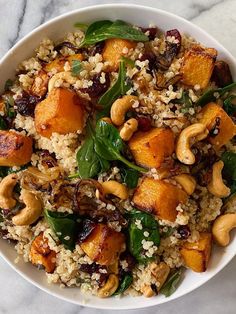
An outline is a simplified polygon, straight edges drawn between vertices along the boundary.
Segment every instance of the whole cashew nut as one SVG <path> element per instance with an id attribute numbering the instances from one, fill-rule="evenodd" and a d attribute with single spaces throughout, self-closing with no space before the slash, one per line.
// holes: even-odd
<path id="1" fill-rule="evenodd" d="M 227 187 L 224 183 L 222 177 L 222 170 L 224 166 L 223 160 L 222 162 L 221 160 L 219 161 L 214 163 L 212 170 L 212 178 L 210 182 L 207 187 L 209 192 L 214 195 L 220 198 L 226 197 L 230 195 L 230 188 Z"/>
<path id="2" fill-rule="evenodd" d="M 117 276 L 113 274 L 110 274 L 107 281 L 103 287 L 98 290 L 98 296 L 102 298 L 105 298 L 111 296 L 117 289 L 119 284 L 119 280 Z"/>
<path id="3" fill-rule="evenodd" d="M 0 207 L 4 209 L 9 209 L 13 208 L 16 204 L 16 200 L 12 197 L 13 191 L 14 188 L 18 180 L 18 178 L 17 174 L 13 173 L 3 178 L 1 182 L 0 183 Z"/>
<path id="4" fill-rule="evenodd" d="M 73 76 L 72 76 L 71 72 L 65 71 L 66 72 L 61 72 L 57 73 L 51 77 L 51 78 L 48 83 L 48 92 L 50 92 L 54 87 L 58 87 L 56 86 L 55 86 L 57 81 L 60 80 L 64 81 L 70 84 L 71 85 L 76 83 L 77 78 Z"/>
<path id="5" fill-rule="evenodd" d="M 185 163 L 183 164 L 191 165 L 195 163 L 195 157 L 192 151 L 191 150 L 192 141 L 194 140 L 194 142 L 200 141 L 204 139 L 208 136 L 208 131 L 205 125 L 204 125 L 200 123 L 196 123 L 187 127 L 181 132 L 177 141 L 176 150 L 176 155 L 180 162 Z"/>
<path id="6" fill-rule="evenodd" d="M 212 232 L 214 240 L 221 246 L 226 246 L 229 244 L 230 240 L 230 231 L 234 228 L 236 228 L 236 214 L 232 213 L 233 214 L 228 213 L 230 214 L 225 214 L 218 217 L 215 221 L 213 225 Z"/>
<path id="7" fill-rule="evenodd" d="M 126 95 L 121 98 L 117 99 L 112 105 L 110 114 L 111 116 L 112 123 L 117 126 L 121 126 L 125 121 L 125 116 L 129 109 L 131 109 L 134 103 L 134 102 L 138 101 L 138 96 Z"/>
<path id="8" fill-rule="evenodd" d="M 133 133 L 137 131 L 138 127 L 138 121 L 136 119 L 132 118 L 130 119 L 124 123 L 120 130 L 120 137 L 125 141 L 129 141 L 133 134 Z"/>
<path id="9" fill-rule="evenodd" d="M 29 225 L 35 222 L 40 216 L 42 212 L 42 204 L 40 199 L 33 193 L 28 190 L 24 189 L 22 189 L 20 197 L 26 206 L 17 214 L 16 214 L 12 219 L 13 224 L 18 226 Z"/>
<path id="10" fill-rule="evenodd" d="M 145 284 L 142 286 L 141 287 L 141 291 L 144 296 L 148 298 L 154 296 L 155 294 L 152 288 L 151 289 L 151 285 Z"/>
<path id="11" fill-rule="evenodd" d="M 108 194 L 111 194 L 116 196 L 119 198 L 124 200 L 128 198 L 129 196 L 128 190 L 126 186 L 116 181 L 112 180 L 104 182 L 102 182 L 101 185 L 103 189 L 104 196 Z M 96 197 L 98 198 L 100 197 L 100 193 L 97 189 L 96 191 Z"/>
<path id="12" fill-rule="evenodd" d="M 184 174 L 180 174 L 174 177 L 175 181 L 176 181 L 181 185 L 183 189 L 188 195 L 192 195 L 196 187 L 196 181 L 193 176 L 189 175 L 190 174 L 186 174 L 182 173 Z"/>

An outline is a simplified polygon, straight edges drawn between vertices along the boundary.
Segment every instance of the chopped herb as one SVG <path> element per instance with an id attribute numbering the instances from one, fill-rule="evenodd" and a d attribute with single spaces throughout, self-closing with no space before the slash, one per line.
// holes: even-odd
<path id="1" fill-rule="evenodd" d="M 180 110 L 183 113 L 188 113 L 190 108 L 193 108 L 193 104 L 191 99 L 186 91 L 183 91 L 182 95 L 180 99 L 175 99 L 174 102 L 178 104 L 182 104 L 183 105 Z"/>
<path id="2" fill-rule="evenodd" d="M 228 115 L 233 116 L 236 112 L 236 95 L 230 95 L 229 97 L 224 100 L 223 105 L 224 110 L 226 111 Z"/>
<path id="3" fill-rule="evenodd" d="M 72 64 L 71 71 L 73 76 L 78 76 L 82 69 L 83 68 L 82 65 L 81 61 L 77 60 L 72 60 Z"/>
<path id="4" fill-rule="evenodd" d="M 7 125 L 7 124 L 2 116 L 0 116 L 0 130 L 6 130 L 8 128 Z"/>
<path id="5" fill-rule="evenodd" d="M 5 82 L 5 86 L 4 89 L 5 91 L 9 91 L 10 89 L 13 85 L 13 81 L 10 79 L 9 79 Z"/>

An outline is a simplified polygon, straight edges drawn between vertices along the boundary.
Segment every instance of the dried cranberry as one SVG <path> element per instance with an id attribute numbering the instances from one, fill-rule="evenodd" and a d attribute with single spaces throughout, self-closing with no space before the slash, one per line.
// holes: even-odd
<path id="1" fill-rule="evenodd" d="M 105 76 L 105 82 L 102 84 L 100 80 L 100 74 L 96 74 L 92 79 L 93 83 L 92 86 L 91 86 L 87 88 L 82 88 L 81 91 L 85 93 L 88 93 L 91 98 L 96 98 L 100 96 L 105 93 L 108 88 L 109 88 L 110 84 L 110 78 L 108 73 L 106 73 Z"/>
<path id="2" fill-rule="evenodd" d="M 101 42 L 96 43 L 91 49 L 89 52 L 89 53 L 91 56 L 95 56 L 98 52 L 98 54 L 102 54 L 105 44 L 105 41 L 101 41 Z"/>
<path id="3" fill-rule="evenodd" d="M 104 266 L 99 265 L 95 263 L 91 263 L 93 264 L 81 264 L 80 267 L 80 271 L 87 273 L 91 275 L 95 273 L 101 274 L 100 275 L 100 277 L 98 281 L 99 285 L 100 285 L 107 279 L 108 275 L 107 268 Z M 103 272 L 99 270 L 106 270 L 106 272 Z"/>
<path id="4" fill-rule="evenodd" d="M 92 221 L 88 219 L 84 219 L 86 220 L 83 220 L 82 224 L 81 231 L 78 235 L 78 242 L 80 243 L 84 241 L 92 232 L 96 226 L 96 224 Z"/>
<path id="5" fill-rule="evenodd" d="M 121 252 L 120 259 L 122 261 L 126 261 L 128 265 L 127 267 L 127 271 L 132 271 L 136 264 L 136 261 L 134 257 L 127 251 L 126 251 L 122 253 Z"/>
<path id="6" fill-rule="evenodd" d="M 17 112 L 24 116 L 34 116 L 34 111 L 37 104 L 38 103 L 41 101 L 41 98 L 33 95 L 27 94 L 29 93 L 24 92 L 22 96 L 23 97 L 18 97 L 15 101 L 15 103 L 17 107 Z"/>
<path id="7" fill-rule="evenodd" d="M 180 226 L 178 229 L 178 234 L 182 237 L 180 238 L 184 240 L 187 239 L 190 235 L 191 233 L 189 227 L 187 226 Z"/>
<path id="8" fill-rule="evenodd" d="M 50 154 L 48 150 L 43 150 L 40 154 L 42 158 L 42 164 L 48 167 L 49 168 L 55 167 L 57 164 L 56 157 L 54 153 Z"/>
<path id="9" fill-rule="evenodd" d="M 58 52 L 64 47 L 66 47 L 76 52 L 80 51 L 79 50 L 79 48 L 74 45 L 70 42 L 65 42 L 67 41 L 63 42 L 55 46 L 54 49 L 55 50 Z"/>
<path id="10" fill-rule="evenodd" d="M 173 29 L 166 32 L 166 37 L 175 37 L 175 38 L 179 43 L 180 46 L 181 44 L 181 36 L 180 32 L 176 29 Z"/>
<path id="11" fill-rule="evenodd" d="M 215 63 L 212 75 L 211 80 L 215 82 L 218 87 L 223 87 L 232 83 L 233 81 L 231 72 L 228 64 L 225 62 L 221 60 L 216 62 Z"/>
<path id="12" fill-rule="evenodd" d="M 155 27 L 151 27 L 149 28 L 141 28 L 142 32 L 144 33 L 149 32 L 149 36 L 148 34 L 149 40 L 154 40 L 157 34 L 158 29 Z"/>
<path id="13" fill-rule="evenodd" d="M 149 62 L 149 67 L 150 71 L 151 71 L 155 70 L 156 66 L 156 56 L 153 52 L 149 51 L 148 51 L 144 53 L 143 53 L 141 57 L 140 56 L 139 60 L 142 61 L 148 60 Z"/>
<path id="14" fill-rule="evenodd" d="M 144 131 L 144 132 L 148 131 L 152 128 L 151 124 L 151 120 L 149 118 L 145 117 L 139 117 L 137 118 L 138 122 L 138 127 L 140 131 Z"/>

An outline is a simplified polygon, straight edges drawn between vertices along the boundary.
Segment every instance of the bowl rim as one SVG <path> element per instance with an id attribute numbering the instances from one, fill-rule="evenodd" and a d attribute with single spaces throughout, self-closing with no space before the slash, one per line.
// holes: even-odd
<path id="1" fill-rule="evenodd" d="M 101 4 L 88 6 L 70 11 L 53 18 L 32 30 L 15 44 L 0 60 L 0 66 L 4 63 L 7 58 L 11 55 L 32 36 L 40 32 L 56 22 L 73 14 L 80 13 L 86 13 L 94 10 L 101 9 L 130 8 L 151 11 L 158 14 L 178 20 L 186 25 L 188 25 L 195 29 L 199 33 L 207 37 L 220 48 L 223 53 L 233 62 L 236 69 L 236 60 L 230 52 L 210 34 L 200 27 L 180 16 L 176 15 L 173 13 L 146 5 L 142 5 L 123 3 L 115 3 L 111 4 L 107 3 L 105 4 Z M 117 310 L 140 309 L 154 306 L 172 301 L 188 294 L 206 283 L 222 270 L 225 266 L 229 264 L 236 254 L 236 250 L 228 255 L 227 259 L 218 266 L 217 270 L 213 270 L 211 276 L 201 283 L 194 284 L 186 291 L 177 294 L 175 293 L 171 296 L 167 298 L 164 298 L 157 302 L 152 302 L 152 304 L 144 304 L 137 306 L 133 306 L 127 305 L 116 308 L 107 305 L 101 306 L 95 305 L 92 303 L 86 303 L 75 301 L 50 290 L 50 288 L 45 287 L 38 283 L 29 276 L 25 274 L 22 270 L 18 269 L 14 261 L 9 260 L 0 247 L 0 257 L 2 257 L 11 268 L 27 281 L 46 293 L 55 297 L 73 304 L 91 308 L 109 310 Z"/>

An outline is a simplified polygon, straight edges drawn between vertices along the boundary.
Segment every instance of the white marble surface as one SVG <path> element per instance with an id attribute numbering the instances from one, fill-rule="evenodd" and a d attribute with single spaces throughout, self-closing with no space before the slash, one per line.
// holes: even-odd
<path id="1" fill-rule="evenodd" d="M 95 4 L 122 2 L 121 1 L 97 0 L 0 0 L 1 23 L 0 32 L 0 58 L 5 54 L 10 47 L 31 30 L 51 18 L 74 9 Z M 236 0 L 141 0 L 123 0 L 123 2 L 130 3 L 143 4 L 173 12 L 191 21 L 200 26 L 210 33 L 217 39 L 236 57 Z M 55 313 L 60 314 L 64 313 L 71 314 L 81 313 L 85 314 L 102 313 L 106 311 L 88 309 L 70 304 L 50 296 L 31 285 L 18 275 L 0 258 L 0 314 L 28 314 Z M 152 314 L 159 312 L 165 314 L 173 313 L 182 314 L 223 314 L 221 313 L 230 314 L 236 313 L 236 257 L 225 269 L 207 284 L 186 296 L 170 303 L 148 309 L 136 311 L 132 311 L 132 313 L 139 314 L 143 313 Z M 115 311 L 113 313 L 121 313 L 122 311 Z"/>

